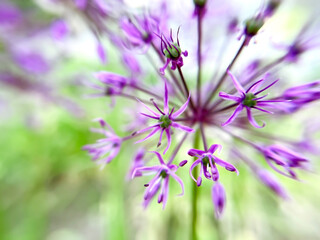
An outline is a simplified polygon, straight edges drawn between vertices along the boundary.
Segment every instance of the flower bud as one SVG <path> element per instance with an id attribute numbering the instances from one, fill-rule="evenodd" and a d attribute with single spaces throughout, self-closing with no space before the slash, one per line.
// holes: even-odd
<path id="1" fill-rule="evenodd" d="M 212 200 L 214 205 L 215 211 L 215 215 L 217 219 L 219 219 L 223 213 L 226 202 L 226 198 L 225 191 L 223 185 L 218 182 L 216 182 L 212 189 Z"/>
<path id="2" fill-rule="evenodd" d="M 263 15 L 266 17 L 268 17 L 272 16 L 279 6 L 281 2 L 281 0 L 270 0 L 267 5 Z"/>
<path id="3" fill-rule="evenodd" d="M 208 0 L 193 0 L 194 3 L 196 7 L 204 7 L 207 1 Z"/>
<path id="4" fill-rule="evenodd" d="M 248 19 L 245 23 L 245 33 L 248 37 L 252 37 L 256 35 L 263 25 L 264 24 L 264 20 L 263 19 L 258 17 L 259 18 L 254 18 Z"/>

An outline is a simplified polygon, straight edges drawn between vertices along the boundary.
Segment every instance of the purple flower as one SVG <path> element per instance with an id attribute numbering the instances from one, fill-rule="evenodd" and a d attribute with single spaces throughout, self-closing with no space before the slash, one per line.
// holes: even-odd
<path id="1" fill-rule="evenodd" d="M 77 8 L 82 9 L 80 10 L 84 10 L 86 8 L 88 1 L 89 0 L 74 0 L 74 2 Z"/>
<path id="2" fill-rule="evenodd" d="M 288 104 L 291 106 L 291 112 L 295 111 L 306 105 L 306 104 L 320 99 L 320 80 L 317 81 L 301 85 L 287 89 L 283 94 L 281 98 L 288 101 L 289 100 Z"/>
<path id="3" fill-rule="evenodd" d="M 171 69 L 174 70 L 178 67 L 182 67 L 183 65 L 183 60 L 182 55 L 186 57 L 188 56 L 188 52 L 186 51 L 182 52 L 181 48 L 180 47 L 179 39 L 178 37 L 180 28 L 178 28 L 177 35 L 177 40 L 175 43 L 172 36 L 172 28 L 170 31 L 170 36 L 169 40 L 163 35 L 159 36 L 161 41 L 161 50 L 163 54 L 166 58 L 166 62 L 164 66 L 163 67 L 159 69 L 160 72 L 163 76 L 165 70 L 170 63 L 171 61 Z"/>
<path id="4" fill-rule="evenodd" d="M 68 26 L 64 20 L 59 19 L 52 23 L 51 28 L 51 32 L 52 38 L 58 41 L 63 40 L 67 35 L 69 31 L 69 30 Z"/>
<path id="5" fill-rule="evenodd" d="M 31 73 L 38 74 L 42 74 L 47 73 L 50 69 L 48 62 L 45 60 L 43 56 L 37 53 L 24 53 L 20 52 L 15 54 L 14 59 L 15 62 L 20 65 L 20 67 L 27 71 Z"/>
<path id="6" fill-rule="evenodd" d="M 273 113 L 260 107 L 273 107 L 270 103 L 282 101 L 283 100 L 260 100 L 268 96 L 266 95 L 260 97 L 256 96 L 263 92 L 275 84 L 278 80 L 275 81 L 266 87 L 260 90 L 256 89 L 263 83 L 264 79 L 262 79 L 254 83 L 246 90 L 243 87 L 239 82 L 234 75 L 232 75 L 228 69 L 228 73 L 232 80 L 235 87 L 240 95 L 241 96 L 236 96 L 230 95 L 224 92 L 220 92 L 219 95 L 223 99 L 235 101 L 237 106 L 234 112 L 231 116 L 226 122 L 221 125 L 225 126 L 229 124 L 238 116 L 241 111 L 245 108 L 247 112 L 247 116 L 249 121 L 253 126 L 257 128 L 261 128 L 265 126 L 264 122 L 262 126 L 259 126 L 253 117 L 251 110 L 252 108 L 266 113 L 272 114 Z"/>
<path id="7" fill-rule="evenodd" d="M 195 149 L 191 149 L 188 151 L 188 155 L 195 157 L 197 157 L 197 160 L 192 164 L 190 168 L 189 173 L 191 177 L 197 184 L 197 186 L 200 186 L 202 182 L 202 176 L 201 178 L 202 173 L 207 179 L 211 179 L 214 181 L 218 181 L 219 177 L 219 173 L 216 164 L 221 166 L 225 168 L 227 170 L 239 174 L 238 170 L 231 164 L 224 161 L 213 155 L 215 151 L 219 149 L 219 151 L 221 150 L 222 146 L 218 144 L 214 144 L 208 149 L 210 150 L 206 151 Z M 198 179 L 195 179 L 193 175 L 192 174 L 192 170 L 199 164 L 201 164 L 200 173 Z M 211 170 L 211 175 L 208 170 L 209 166 Z"/>
<path id="8" fill-rule="evenodd" d="M 304 166 L 308 161 L 307 159 L 301 156 L 297 153 L 286 148 L 282 146 L 276 145 L 272 145 L 270 146 L 264 147 L 256 146 L 257 149 L 265 156 L 266 160 L 270 167 L 271 167 L 277 172 L 285 176 L 295 179 L 297 179 L 296 173 L 291 169 L 296 168 L 305 168 L 305 166 Z M 282 170 L 278 169 L 280 168 L 284 169 Z"/>
<path id="9" fill-rule="evenodd" d="M 14 5 L 1 3 L 0 6 L 0 25 L 4 24 L 7 25 L 14 25 L 20 23 L 22 19 L 22 12 L 17 8 Z"/>
<path id="10" fill-rule="evenodd" d="M 125 77 L 114 73 L 102 71 L 101 72 L 97 72 L 95 75 L 95 77 L 101 81 L 103 83 L 117 88 L 122 89 L 127 85 L 129 80 Z"/>
<path id="11" fill-rule="evenodd" d="M 92 98 L 94 97 L 113 96 L 119 95 L 121 94 L 124 87 L 128 84 L 129 80 L 129 79 L 120 75 L 113 73 L 102 71 L 94 74 L 95 77 L 102 83 L 106 85 L 107 86 L 103 86 L 89 81 L 84 81 L 83 84 L 92 89 L 96 90 L 97 92 L 90 94 L 86 96 Z"/>
<path id="12" fill-rule="evenodd" d="M 156 30 L 157 33 L 158 26 L 159 24 L 157 19 L 152 16 L 148 16 L 138 17 L 136 16 L 133 20 L 129 19 L 123 19 L 121 22 L 121 27 L 123 31 L 124 31 L 129 42 L 131 46 L 141 48 L 145 48 L 145 51 L 150 44 L 151 44 L 154 37 L 153 34 Z"/>
<path id="13" fill-rule="evenodd" d="M 99 159 L 98 164 L 104 164 L 103 166 L 106 164 L 110 163 L 112 159 L 114 159 L 117 155 L 120 149 L 122 141 L 122 139 L 114 133 L 113 129 L 102 119 L 98 118 L 99 119 L 94 120 L 99 122 L 101 126 L 101 129 L 98 129 L 94 128 L 90 131 L 102 134 L 106 137 L 101 139 L 97 140 L 95 144 L 85 145 L 82 150 L 86 150 L 91 156 L 93 161 L 95 161 Z"/>
<path id="14" fill-rule="evenodd" d="M 217 219 L 219 219 L 223 213 L 225 207 L 226 201 L 226 196 L 225 191 L 223 185 L 219 182 L 217 181 L 214 185 L 212 189 L 211 196 L 212 194 L 212 199 L 215 211 L 215 215 Z"/>
<path id="15" fill-rule="evenodd" d="M 259 169 L 261 170 L 258 170 L 257 175 L 258 177 L 262 182 L 264 184 L 269 188 L 276 194 L 280 197 L 284 199 L 288 199 L 288 195 L 286 191 L 283 187 L 277 180 L 274 175 L 269 172 L 269 171 L 263 169 Z"/>
<path id="16" fill-rule="evenodd" d="M 296 38 L 293 42 L 292 44 L 274 43 L 275 47 L 279 49 L 283 49 L 287 52 L 284 58 L 287 62 L 294 63 L 298 62 L 299 59 L 301 55 L 307 51 L 314 49 L 320 46 L 320 39 L 318 34 L 314 34 L 314 33 L 315 32 L 310 30 L 311 22 L 309 21 L 304 24 L 304 25 L 301 29 Z M 305 36 L 308 34 L 310 36 Z"/>
<path id="17" fill-rule="evenodd" d="M 132 177 L 138 176 L 143 172 L 155 173 L 155 175 L 147 185 L 146 183 L 146 190 L 144 196 L 144 200 L 143 205 L 146 209 L 150 202 L 160 189 L 158 197 L 158 203 L 163 203 L 163 210 L 165 207 L 167 202 L 169 189 L 169 181 L 170 177 L 177 181 L 181 187 L 182 191 L 179 195 L 180 196 L 184 195 L 184 186 L 182 181 L 175 173 L 180 166 L 185 164 L 185 161 L 183 161 L 183 164 L 179 164 L 179 166 L 174 165 L 170 163 L 165 163 L 160 153 L 153 151 L 156 155 L 160 163 L 160 165 L 153 166 L 149 167 L 148 166 L 135 168 L 135 170 L 132 175 Z"/>
<path id="18" fill-rule="evenodd" d="M 137 143 L 145 141 L 156 133 L 160 131 L 160 136 L 158 144 L 158 148 L 161 144 L 162 136 L 165 131 L 167 138 L 167 142 L 168 140 L 167 146 L 163 154 L 165 154 L 169 148 L 171 144 L 171 127 L 180 129 L 187 132 L 191 132 L 195 131 L 191 128 L 180 124 L 174 120 L 181 115 L 186 109 L 188 105 L 190 97 L 187 100 L 180 108 L 180 109 L 175 112 L 173 107 L 170 112 L 169 107 L 169 103 L 168 90 L 166 80 L 165 82 L 164 105 L 163 111 L 159 108 L 157 104 L 152 100 L 152 102 L 159 113 L 157 113 L 151 109 L 139 100 L 143 106 L 153 115 L 144 114 L 146 113 L 141 113 L 142 115 L 147 117 L 158 121 L 158 123 L 146 128 L 139 131 L 135 132 L 135 134 L 145 132 L 149 130 L 153 129 L 149 135 L 143 139 L 136 142 Z"/>

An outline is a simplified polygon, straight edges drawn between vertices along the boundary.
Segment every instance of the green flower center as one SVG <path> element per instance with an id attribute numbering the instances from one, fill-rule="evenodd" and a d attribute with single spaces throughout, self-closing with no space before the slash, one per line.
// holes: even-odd
<path id="1" fill-rule="evenodd" d="M 193 0 L 193 1 L 196 6 L 203 7 L 206 3 L 207 0 Z"/>
<path id="2" fill-rule="evenodd" d="M 202 158 L 202 162 L 205 166 L 209 164 L 209 159 L 206 155 L 206 157 Z"/>
<path id="3" fill-rule="evenodd" d="M 256 96 L 252 93 L 248 93 L 243 101 L 242 104 L 249 107 L 253 107 L 256 106 L 257 101 L 256 100 L 252 100 L 256 98 Z"/>
<path id="4" fill-rule="evenodd" d="M 173 45 L 168 46 L 167 49 L 164 49 L 164 53 L 167 58 L 175 60 L 173 59 L 175 59 L 179 58 L 181 54 L 181 49 L 178 45 L 177 43 L 173 43 Z"/>
<path id="5" fill-rule="evenodd" d="M 168 175 L 166 171 L 164 170 L 163 169 L 160 173 L 160 175 L 162 178 L 166 178 Z"/>
<path id="6" fill-rule="evenodd" d="M 164 128 L 168 128 L 172 122 L 169 117 L 168 115 L 162 115 L 159 120 L 160 124 L 160 127 Z"/>

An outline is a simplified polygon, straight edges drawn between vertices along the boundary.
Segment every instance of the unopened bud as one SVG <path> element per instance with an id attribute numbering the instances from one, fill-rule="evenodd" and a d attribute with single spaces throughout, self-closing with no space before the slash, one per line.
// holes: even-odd
<path id="1" fill-rule="evenodd" d="M 215 211 L 215 215 L 217 219 L 219 219 L 223 213 L 226 201 L 226 196 L 224 188 L 222 184 L 218 182 L 216 182 L 212 189 L 212 200 L 214 205 Z"/>
<path id="2" fill-rule="evenodd" d="M 263 25 L 264 24 L 264 20 L 261 18 L 250 18 L 252 19 L 248 19 L 245 23 L 245 33 L 248 37 L 252 37 L 256 35 Z"/>
<path id="3" fill-rule="evenodd" d="M 193 1 L 195 5 L 195 6 L 200 7 L 204 7 L 207 1 L 208 0 L 193 0 Z"/>

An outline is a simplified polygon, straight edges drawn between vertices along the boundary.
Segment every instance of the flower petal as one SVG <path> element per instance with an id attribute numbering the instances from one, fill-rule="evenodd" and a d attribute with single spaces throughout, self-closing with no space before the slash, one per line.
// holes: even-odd
<path id="1" fill-rule="evenodd" d="M 215 156 L 213 156 L 215 163 L 223 167 L 227 170 L 232 172 L 236 172 L 237 174 L 238 175 L 239 175 L 239 171 L 231 164 L 224 161 Z"/>
<path id="2" fill-rule="evenodd" d="M 253 92 L 261 85 L 264 80 L 265 79 L 262 79 L 254 83 L 247 89 L 246 93 L 250 92 L 251 89 L 251 92 Z"/>
<path id="3" fill-rule="evenodd" d="M 187 100 L 177 111 L 172 114 L 172 119 L 174 119 L 181 115 L 186 109 L 189 103 L 190 98 L 190 94 Z"/>
<path id="4" fill-rule="evenodd" d="M 168 197 L 169 185 L 169 177 L 167 177 L 164 179 L 164 183 L 162 187 L 163 189 L 163 206 L 162 208 L 164 209 L 166 205 Z"/>
<path id="5" fill-rule="evenodd" d="M 200 156 L 205 153 L 207 153 L 205 151 L 196 149 L 191 149 L 188 151 L 188 155 L 193 156 Z"/>
<path id="6" fill-rule="evenodd" d="M 135 142 L 135 143 L 139 143 L 144 141 L 151 137 L 152 136 L 161 129 L 160 127 L 156 127 L 149 135 L 142 139 Z"/>
<path id="7" fill-rule="evenodd" d="M 197 181 L 194 177 L 192 173 L 192 171 L 197 165 L 201 163 L 201 160 L 199 159 L 195 161 L 191 166 L 189 170 L 189 174 L 194 181 L 197 182 Z"/>
<path id="8" fill-rule="evenodd" d="M 136 98 L 146 109 L 156 117 L 160 117 L 160 114 L 156 113 L 152 110 L 145 104 L 140 100 L 141 99 Z"/>
<path id="9" fill-rule="evenodd" d="M 227 71 L 228 75 L 230 76 L 232 80 L 234 85 L 237 90 L 242 96 L 243 93 L 244 95 L 246 91 L 245 90 L 233 74 L 228 70 Z"/>
<path id="10" fill-rule="evenodd" d="M 239 97 L 225 93 L 226 92 L 219 92 L 219 97 L 226 100 L 230 100 L 238 102 L 241 102 L 242 99 Z"/>
<path id="11" fill-rule="evenodd" d="M 167 152 L 170 147 L 171 143 L 171 137 L 170 128 L 166 128 L 168 129 L 165 129 L 167 138 L 167 146 L 163 153 L 164 154 Z"/>
<path id="12" fill-rule="evenodd" d="M 146 171 L 156 171 L 154 172 L 160 171 L 158 170 L 162 167 L 160 166 L 148 166 L 146 167 L 136 167 L 132 173 L 131 177 L 134 178 L 137 172 Z"/>
<path id="13" fill-rule="evenodd" d="M 184 194 L 184 186 L 183 182 L 176 174 L 172 173 L 169 174 L 180 184 L 182 192 L 179 194 L 177 195 L 179 196 L 183 196 Z"/>
<path id="14" fill-rule="evenodd" d="M 257 95 L 262 92 L 266 90 L 278 82 L 280 80 L 277 80 L 275 81 L 266 87 L 259 91 L 254 93 L 254 95 Z"/>
<path id="15" fill-rule="evenodd" d="M 165 85 L 164 100 L 164 113 L 167 115 L 169 113 L 169 109 L 168 104 L 169 100 L 168 93 L 168 89 L 166 80 L 164 80 Z"/>
<path id="16" fill-rule="evenodd" d="M 260 108 L 255 106 L 254 108 L 253 106 L 253 108 L 266 113 L 273 114 L 273 112 Z"/>
<path id="17" fill-rule="evenodd" d="M 234 121 L 234 120 L 242 110 L 243 109 L 243 105 L 241 104 L 239 104 L 237 108 L 236 108 L 234 112 L 231 116 L 226 122 L 221 125 L 224 126 L 225 126 L 229 124 L 233 121 Z"/>
<path id="18" fill-rule="evenodd" d="M 208 153 L 209 151 L 212 155 L 216 150 L 221 151 L 222 147 L 222 145 L 218 144 L 215 144 L 211 145 L 211 146 L 208 151 Z"/>
<path id="19" fill-rule="evenodd" d="M 255 120 L 252 115 L 251 110 L 249 107 L 246 107 L 248 119 L 251 125 L 257 128 L 263 128 L 265 125 L 264 121 L 262 125 L 263 126 L 258 125 L 256 121 Z"/>
<path id="20" fill-rule="evenodd" d="M 147 131 L 155 127 L 159 127 L 159 124 L 156 124 L 151 126 L 138 131 L 134 132 L 134 134 L 139 134 Z"/>
<path id="21" fill-rule="evenodd" d="M 155 151 L 149 151 L 155 154 L 158 158 L 160 163 L 161 164 L 165 165 L 165 163 L 160 153 L 159 153 Z"/>
<path id="22" fill-rule="evenodd" d="M 194 132 L 194 129 L 191 128 L 177 123 L 175 122 L 174 121 L 171 125 L 172 127 L 177 128 L 178 128 L 187 132 Z"/>

